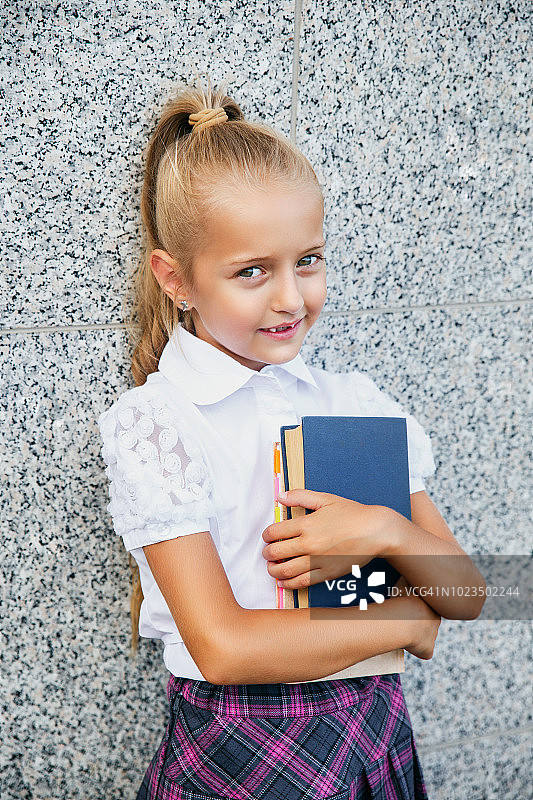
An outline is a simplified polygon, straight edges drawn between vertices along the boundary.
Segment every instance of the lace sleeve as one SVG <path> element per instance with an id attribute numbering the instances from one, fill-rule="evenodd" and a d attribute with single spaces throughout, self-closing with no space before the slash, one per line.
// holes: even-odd
<path id="1" fill-rule="evenodd" d="M 410 494 L 425 489 L 424 478 L 433 474 L 436 468 L 433 456 L 431 441 L 421 425 L 412 415 L 406 413 L 400 404 L 383 391 L 364 373 L 354 372 L 355 389 L 362 415 L 369 416 L 394 416 L 406 418 L 408 445 L 408 450 L 410 481 Z"/>
<path id="2" fill-rule="evenodd" d="M 110 502 L 107 509 L 112 517 L 115 532 L 122 536 L 127 550 L 193 533 L 210 529 L 209 520 L 214 514 L 211 498 L 211 480 L 200 450 L 190 433 L 184 431 L 172 411 L 164 401 L 158 398 L 142 399 L 131 389 L 97 419 L 103 445 L 101 453 L 107 466 L 105 471 L 110 481 L 109 490 Z"/>

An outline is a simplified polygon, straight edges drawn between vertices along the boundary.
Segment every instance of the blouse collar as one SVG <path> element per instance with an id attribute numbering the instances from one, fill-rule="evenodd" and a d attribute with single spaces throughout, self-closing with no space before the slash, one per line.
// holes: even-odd
<path id="1" fill-rule="evenodd" d="M 279 371 L 288 373 L 318 389 L 316 382 L 300 354 L 290 361 L 280 364 L 268 364 L 259 372 L 245 366 L 213 345 L 188 332 L 180 322 L 175 328 L 161 355 L 159 362 L 159 372 L 186 394 L 194 403 L 200 405 L 216 403 L 233 393 L 254 377 L 268 375 Z"/>

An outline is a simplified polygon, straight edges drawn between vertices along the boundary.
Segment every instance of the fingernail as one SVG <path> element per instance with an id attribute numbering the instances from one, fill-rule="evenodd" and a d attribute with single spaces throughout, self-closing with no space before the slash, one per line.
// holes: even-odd
<path id="1" fill-rule="evenodd" d="M 286 491 L 278 493 L 278 499 L 284 500 L 287 499 L 287 492 Z"/>

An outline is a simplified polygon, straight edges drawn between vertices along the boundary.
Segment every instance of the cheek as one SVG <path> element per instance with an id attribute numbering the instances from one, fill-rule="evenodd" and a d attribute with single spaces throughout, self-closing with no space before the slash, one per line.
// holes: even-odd
<path id="1" fill-rule="evenodd" d="M 229 339 L 238 340 L 241 335 L 249 333 L 250 327 L 254 328 L 260 325 L 263 318 L 260 308 L 259 311 L 249 297 L 237 300 L 234 299 L 231 303 L 224 303 L 217 307 L 214 318 L 216 321 L 216 326 L 220 333 Z"/>
<path id="2" fill-rule="evenodd" d="M 314 310 L 318 312 L 322 309 L 327 297 L 327 287 L 325 278 L 320 278 L 309 291 L 309 304 Z"/>

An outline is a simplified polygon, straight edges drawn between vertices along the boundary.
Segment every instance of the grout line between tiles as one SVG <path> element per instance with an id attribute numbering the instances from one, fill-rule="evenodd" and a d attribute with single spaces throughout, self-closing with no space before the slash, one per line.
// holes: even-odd
<path id="1" fill-rule="evenodd" d="M 294 13 L 293 55 L 291 95 L 291 116 L 290 137 L 291 143 L 296 143 L 296 130 L 298 110 L 298 90 L 300 67 L 300 33 L 302 5 L 302 0 L 295 0 Z"/>
<path id="2" fill-rule="evenodd" d="M 458 309 L 483 308 L 511 306 L 527 304 L 533 302 L 533 298 L 523 298 L 503 300 L 466 302 L 454 302 L 439 304 L 433 304 L 404 306 L 373 307 L 366 309 L 342 309 L 338 311 L 324 311 L 322 316 L 342 316 L 350 314 L 358 316 L 365 315 L 395 313 L 408 313 L 412 311 L 418 311 Z"/>
<path id="3" fill-rule="evenodd" d="M 425 305 L 398 307 L 375 307 L 367 309 L 343 309 L 336 311 L 323 311 L 320 317 L 334 317 L 351 316 L 355 317 L 399 313 L 409 313 L 414 311 L 453 310 L 484 308 L 488 309 L 509 306 L 517 306 L 526 305 L 533 302 L 533 298 L 520 298 L 497 301 L 481 301 L 469 303 L 449 303 L 441 305 Z M 0 329 L 0 336 L 15 334 L 81 331 L 123 329 L 127 328 L 125 323 L 115 322 L 117 323 L 94 323 L 62 325 L 24 326 Z"/>
<path id="4" fill-rule="evenodd" d="M 29 333 L 68 332 L 97 330 L 122 329 L 126 329 L 125 323 L 86 323 L 88 324 L 58 325 L 51 325 L 19 327 L 0 329 L 0 336 L 12 334 Z"/>
<path id="5" fill-rule="evenodd" d="M 498 740 L 515 735 L 527 734 L 533 732 L 533 725 L 529 725 L 513 729 L 498 730 L 491 733 L 477 736 L 465 737 L 458 739 L 440 742 L 429 745 L 421 745 L 417 743 L 417 750 L 424 753 L 439 752 L 444 749 L 448 749 L 473 744 L 477 742 L 484 741 Z"/>

